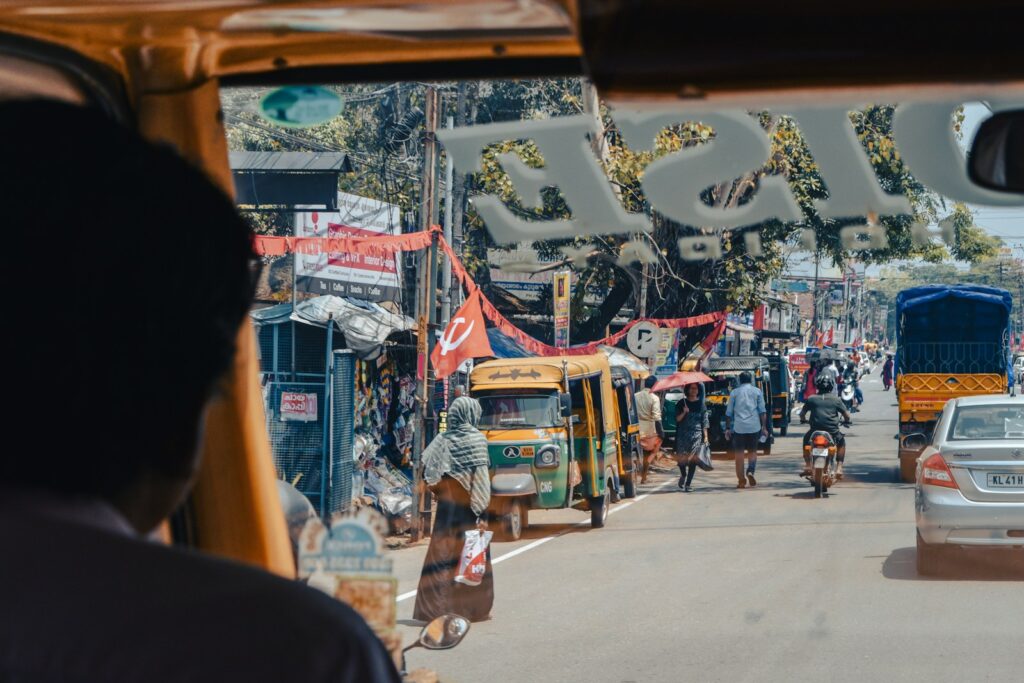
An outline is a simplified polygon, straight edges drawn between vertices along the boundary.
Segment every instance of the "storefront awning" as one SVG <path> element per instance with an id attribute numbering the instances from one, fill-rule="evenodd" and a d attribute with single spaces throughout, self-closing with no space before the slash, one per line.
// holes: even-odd
<path id="1" fill-rule="evenodd" d="M 393 332 L 415 329 L 415 323 L 411 318 L 393 313 L 374 303 L 328 295 L 299 302 L 294 311 L 290 302 L 250 312 L 255 325 L 273 325 L 293 321 L 304 324 L 325 327 L 331 322 L 344 334 L 346 345 L 362 357 L 373 354 Z"/>

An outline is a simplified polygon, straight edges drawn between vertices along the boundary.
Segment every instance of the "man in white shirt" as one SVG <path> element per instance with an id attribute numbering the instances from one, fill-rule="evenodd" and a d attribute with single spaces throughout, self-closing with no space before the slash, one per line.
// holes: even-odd
<path id="1" fill-rule="evenodd" d="M 644 462 L 641 483 L 645 482 L 651 465 L 655 456 L 658 452 L 664 436 L 662 421 L 662 412 L 660 400 L 651 390 L 658 380 L 653 375 L 645 380 L 645 388 L 636 394 L 636 398 L 641 446 L 644 450 Z"/>
<path id="2" fill-rule="evenodd" d="M 768 438 L 766 418 L 767 414 L 763 393 L 752 384 L 752 378 L 749 372 L 742 372 L 739 376 L 740 385 L 731 392 L 726 411 L 726 439 L 729 440 L 735 463 L 735 469 L 738 480 L 737 488 L 745 488 L 749 482 L 750 487 L 756 486 L 755 472 L 759 437 Z M 750 453 L 744 478 L 744 456 L 746 452 Z"/>

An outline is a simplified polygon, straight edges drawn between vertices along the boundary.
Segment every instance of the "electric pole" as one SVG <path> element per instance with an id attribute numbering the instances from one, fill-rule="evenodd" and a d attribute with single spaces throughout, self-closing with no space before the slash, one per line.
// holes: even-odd
<path id="1" fill-rule="evenodd" d="M 422 378 L 420 400 L 420 425 L 415 438 L 413 465 L 413 514 L 411 534 L 412 541 L 417 541 L 423 536 L 425 519 L 429 523 L 431 499 L 423 484 L 420 458 L 427 443 L 428 433 L 432 436 L 433 398 L 433 384 L 429 362 L 437 319 L 436 285 L 437 275 L 437 242 L 435 236 L 424 260 L 421 255 L 419 267 L 420 282 L 417 311 L 418 328 L 422 336 L 418 341 L 419 365 L 422 369 Z M 437 158 L 438 94 L 434 86 L 427 86 L 425 93 L 425 123 L 420 212 L 420 230 L 428 230 L 437 223 Z"/>

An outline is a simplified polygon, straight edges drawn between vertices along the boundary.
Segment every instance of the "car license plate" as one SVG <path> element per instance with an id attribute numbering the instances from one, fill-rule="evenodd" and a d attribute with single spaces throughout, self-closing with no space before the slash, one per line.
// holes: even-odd
<path id="1" fill-rule="evenodd" d="M 811 450 L 813 456 L 828 456 L 828 448 L 815 448 Z"/>
<path id="2" fill-rule="evenodd" d="M 1009 473 L 987 473 L 987 486 L 990 488 L 1024 489 L 1024 473 L 1017 474 Z"/>

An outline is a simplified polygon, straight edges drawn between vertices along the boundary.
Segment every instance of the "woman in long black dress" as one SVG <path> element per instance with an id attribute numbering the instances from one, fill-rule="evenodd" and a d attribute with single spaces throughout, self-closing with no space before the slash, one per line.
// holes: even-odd
<path id="1" fill-rule="evenodd" d="M 474 621 L 486 619 L 490 614 L 494 596 L 490 550 L 488 546 L 486 571 L 479 587 L 454 582 L 467 531 L 485 527 L 484 517 L 490 500 L 489 462 L 486 438 L 476 427 L 481 414 L 480 404 L 471 397 L 458 397 L 452 403 L 448 412 L 448 430 L 437 436 L 423 452 L 424 479 L 437 498 L 433 531 L 420 579 L 413 617 L 418 620 L 429 621 L 442 614 L 454 613 Z"/>
<path id="2" fill-rule="evenodd" d="M 676 404 L 676 431 L 675 452 L 681 475 L 678 486 L 688 493 L 693 489 L 691 485 L 703 445 L 708 442 L 709 418 L 705 402 L 704 386 L 693 382 L 685 387 L 685 399 Z"/>

